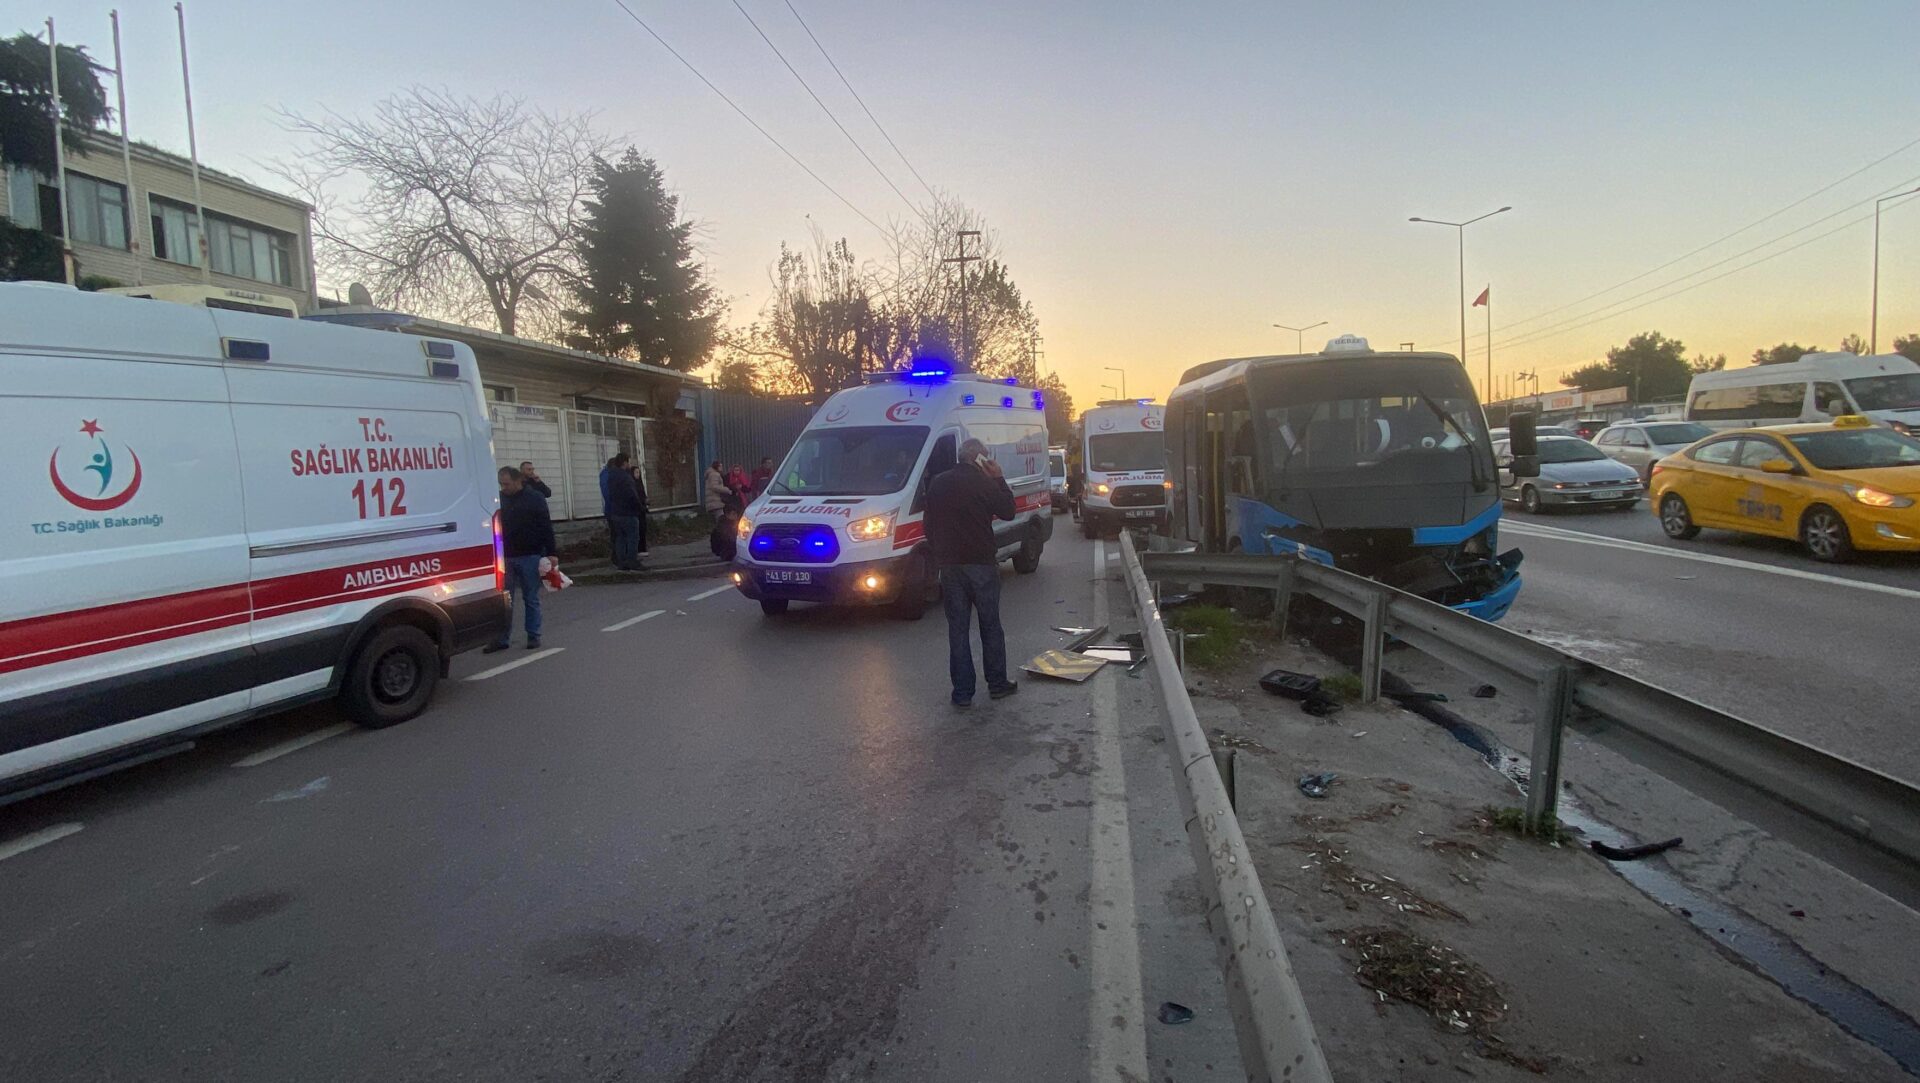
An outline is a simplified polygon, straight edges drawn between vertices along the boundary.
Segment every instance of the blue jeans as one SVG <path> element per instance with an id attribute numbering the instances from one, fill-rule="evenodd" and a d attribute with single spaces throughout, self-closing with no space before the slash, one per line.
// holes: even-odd
<path id="1" fill-rule="evenodd" d="M 517 598 L 524 609 L 525 629 L 529 640 L 539 638 L 542 625 L 540 597 L 542 583 L 539 574 L 540 555 L 520 557 L 510 557 L 504 559 L 506 587 Z M 511 630 L 510 619 L 506 631 L 499 643 L 502 647 L 508 644 Z"/>
<path id="2" fill-rule="evenodd" d="M 971 650 L 971 614 L 977 610 L 986 681 L 990 691 L 1008 687 L 1004 633 L 999 613 L 1000 581 L 998 565 L 959 565 L 940 568 L 943 605 L 948 624 L 952 697 L 955 703 L 970 702 L 974 694 L 976 677 Z"/>
<path id="3" fill-rule="evenodd" d="M 639 517 L 627 516 L 608 516 L 608 522 L 612 532 L 612 558 L 616 567 L 624 568 L 635 563 L 638 558 L 640 527 Z"/>

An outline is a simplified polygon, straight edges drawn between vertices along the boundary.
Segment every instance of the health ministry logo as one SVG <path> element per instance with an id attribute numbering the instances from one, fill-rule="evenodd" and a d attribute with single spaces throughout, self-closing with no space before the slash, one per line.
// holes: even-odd
<path id="1" fill-rule="evenodd" d="M 85 452 L 87 463 L 79 468 L 80 476 L 72 485 L 62 476 L 61 459 L 62 447 L 56 447 L 49 461 L 49 477 L 56 491 L 70 504 L 85 511 L 106 512 L 123 507 L 135 497 L 142 483 L 142 469 L 137 454 L 123 444 L 122 449 L 131 463 L 130 476 L 124 487 L 108 495 L 115 484 L 117 465 L 113 450 L 101 435 L 103 430 L 96 420 L 84 420 L 79 431 L 93 441 L 90 451 Z M 75 456 L 68 455 L 70 465 Z"/>

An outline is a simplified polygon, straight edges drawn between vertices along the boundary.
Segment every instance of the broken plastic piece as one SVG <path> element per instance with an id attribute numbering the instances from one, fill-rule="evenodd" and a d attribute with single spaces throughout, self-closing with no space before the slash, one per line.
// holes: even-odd
<path id="1" fill-rule="evenodd" d="M 1316 691 L 1300 701 L 1300 707 L 1304 712 L 1317 717 L 1324 717 L 1332 714 L 1342 709 L 1343 705 L 1339 700 L 1323 692 Z"/>
<path id="2" fill-rule="evenodd" d="M 1299 700 L 1306 699 L 1319 691 L 1321 684 L 1320 678 L 1308 674 L 1276 668 L 1259 678 L 1259 683 L 1262 688 L 1271 693 Z"/>
<path id="3" fill-rule="evenodd" d="M 1331 771 L 1321 773 L 1304 775 L 1299 779 L 1297 784 L 1300 791 L 1310 798 L 1322 798 L 1326 797 L 1328 789 L 1337 779 L 1337 775 Z"/>
<path id="4" fill-rule="evenodd" d="M 1391 698 L 1403 702 L 1427 702 L 1444 703 L 1449 701 L 1446 694 L 1437 692 L 1417 691 L 1406 691 L 1390 693 Z"/>
<path id="5" fill-rule="evenodd" d="M 1487 699 L 1495 698 L 1497 690 L 1492 684 L 1483 684 L 1475 687 L 1471 693 L 1473 697 Z"/>
<path id="6" fill-rule="evenodd" d="M 1594 852 L 1607 859 L 1617 861 L 1630 861 L 1659 854 L 1681 845 L 1682 837 L 1675 837 L 1665 841 L 1622 848 L 1611 846 L 1596 839 L 1589 844 Z"/>
<path id="7" fill-rule="evenodd" d="M 1164 594 L 1159 601 L 1160 608 L 1164 610 L 1187 604 L 1195 600 L 1199 595 L 1189 592 Z"/>
<path id="8" fill-rule="evenodd" d="M 1175 1025 L 1183 1024 L 1193 1020 L 1195 1016 L 1192 1009 L 1174 1002 L 1163 1002 L 1158 1009 L 1157 1017 L 1162 1024 Z"/>

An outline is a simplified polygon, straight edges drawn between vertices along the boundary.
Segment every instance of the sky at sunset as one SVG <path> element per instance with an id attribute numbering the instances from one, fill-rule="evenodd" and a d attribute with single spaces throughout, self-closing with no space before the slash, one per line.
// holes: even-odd
<path id="1" fill-rule="evenodd" d="M 793 0 L 922 177 L 983 213 L 1041 320 L 1046 361 L 1084 404 L 1123 366 L 1130 394 L 1165 396 L 1183 367 L 1217 357 L 1293 350 L 1294 335 L 1269 326 L 1330 321 L 1308 344 L 1340 332 L 1458 352 L 1455 231 L 1407 222 L 1410 216 L 1463 220 L 1508 204 L 1515 209 L 1467 230 L 1468 296 L 1491 284 L 1495 371 L 1558 374 L 1649 328 L 1740 364 L 1758 347 L 1786 340 L 1833 348 L 1844 334 L 1869 330 L 1872 198 L 1920 185 L 1920 93 L 1911 54 L 1920 14 L 1912 3 L 1326 4 Z M 193 0 L 188 5 L 202 160 L 272 185 L 263 163 L 294 150 L 276 109 L 358 111 L 411 82 L 482 96 L 507 90 L 549 110 L 596 110 L 600 125 L 657 158 L 702 228 L 702 253 L 740 323 L 760 309 L 780 241 L 805 243 L 810 222 L 878 257 L 879 234 L 785 158 L 609 1 L 271 4 L 258 0 Z M 910 213 L 773 55 L 729 0 L 628 0 L 635 12 L 864 213 L 882 222 Z M 185 150 L 171 4 L 122 0 L 133 136 Z M 835 78 L 781 0 L 741 0 L 908 196 L 920 188 Z M 1920 328 L 1920 204 L 1887 203 L 1882 223 L 1880 346 Z M 62 37 L 111 62 L 106 3 L 11 5 L 16 30 L 55 16 Z M 1553 312 L 1734 232 L 1890 154 L 1884 162 L 1698 255 L 1581 304 Z M 1470 371 L 1483 372 L 1485 312 L 1470 313 Z M 1804 246 L 1715 281 L 1705 281 L 1806 240 Z"/>

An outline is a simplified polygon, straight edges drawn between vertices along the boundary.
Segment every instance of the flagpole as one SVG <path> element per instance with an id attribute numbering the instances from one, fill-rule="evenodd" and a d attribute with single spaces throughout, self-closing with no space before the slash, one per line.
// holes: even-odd
<path id="1" fill-rule="evenodd" d="M 60 214 L 62 258 L 65 281 L 69 284 L 75 284 L 75 270 L 71 244 L 71 220 L 67 187 L 62 124 L 62 105 L 60 93 L 59 60 L 54 18 L 49 17 L 46 21 L 49 45 L 52 100 L 52 120 Z"/>
<path id="2" fill-rule="evenodd" d="M 1487 340 L 1486 345 L 1487 360 L 1486 365 L 1487 378 L 1490 385 L 1493 378 L 1492 353 L 1490 283 L 1486 289 L 1487 302 L 1486 309 Z"/>
<path id="3" fill-rule="evenodd" d="M 192 104 L 190 76 L 183 4 L 177 1 L 174 5 L 178 22 L 184 92 L 189 141 L 190 160 L 194 200 L 195 222 L 199 232 L 198 244 L 203 282 L 210 282 L 210 243 L 207 233 L 203 204 L 200 170 L 197 155 L 197 143 Z"/>
<path id="4" fill-rule="evenodd" d="M 123 163 L 126 184 L 127 238 L 133 262 L 134 285 L 143 284 L 143 265 L 139 235 L 139 218 L 134 199 L 134 186 L 126 112 L 126 98 L 124 86 L 124 74 L 118 13 L 117 9 L 110 11 L 115 60 L 115 69 Z"/>

